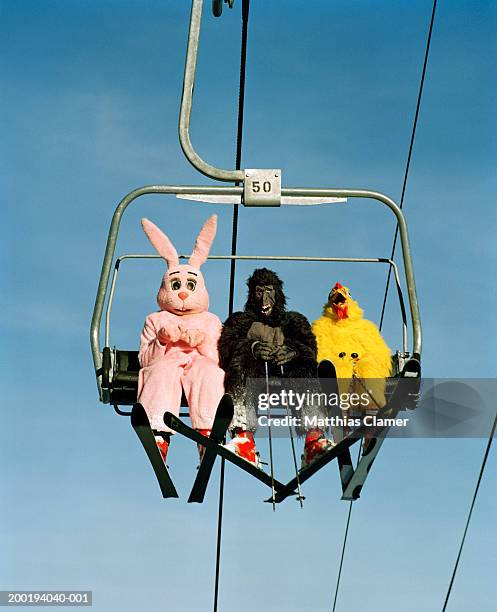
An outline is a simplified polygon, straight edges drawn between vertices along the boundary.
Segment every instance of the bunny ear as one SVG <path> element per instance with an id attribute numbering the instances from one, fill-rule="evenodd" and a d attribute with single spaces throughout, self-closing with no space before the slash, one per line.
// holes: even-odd
<path id="1" fill-rule="evenodd" d="M 208 256 L 210 248 L 215 238 L 217 225 L 217 215 L 212 215 L 205 223 L 198 235 L 195 244 L 193 252 L 189 260 L 189 264 L 199 269 L 206 260 Z"/>
<path id="2" fill-rule="evenodd" d="M 177 252 L 175 248 L 166 235 L 153 223 L 146 218 L 142 218 L 141 223 L 145 233 L 160 256 L 166 260 L 169 268 L 179 265 L 179 260 Z"/>

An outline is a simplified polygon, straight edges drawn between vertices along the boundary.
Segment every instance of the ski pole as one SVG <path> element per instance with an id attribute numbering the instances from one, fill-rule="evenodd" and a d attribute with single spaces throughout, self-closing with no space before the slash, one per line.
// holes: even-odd
<path id="1" fill-rule="evenodd" d="M 274 475 L 273 453 L 272 442 L 272 437 L 271 414 L 271 409 L 270 402 L 268 402 L 268 431 L 269 447 L 270 467 L 271 481 L 272 495 L 272 499 L 273 511 L 277 510 L 276 509 Z M 269 376 L 268 363 L 269 362 L 265 361 L 266 392 L 269 398 Z"/>
<path id="2" fill-rule="evenodd" d="M 303 508 L 303 501 L 305 498 L 302 494 L 301 490 L 299 474 L 296 455 L 294 440 L 293 431 L 290 419 L 291 414 L 289 405 L 287 403 L 286 409 L 288 418 L 289 418 L 288 424 L 291 444 L 293 461 L 294 464 L 295 474 L 297 485 L 298 496 L 297 498 L 300 504 L 300 507 Z M 282 378 L 284 377 L 284 369 L 283 365 L 280 365 L 280 369 Z"/>

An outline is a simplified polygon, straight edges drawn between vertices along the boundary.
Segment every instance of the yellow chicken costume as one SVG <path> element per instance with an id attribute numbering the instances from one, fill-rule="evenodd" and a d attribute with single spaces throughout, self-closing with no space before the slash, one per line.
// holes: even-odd
<path id="1" fill-rule="evenodd" d="M 363 318 L 363 311 L 351 296 L 348 288 L 336 283 L 329 294 L 328 301 L 324 307 L 322 316 L 313 323 L 312 328 L 317 340 L 317 361 L 328 360 L 335 366 L 340 393 L 363 393 L 368 390 L 370 397 L 367 405 L 362 404 L 362 408 L 374 409 L 385 406 L 385 378 L 389 377 L 391 372 L 391 352 L 374 323 Z"/>

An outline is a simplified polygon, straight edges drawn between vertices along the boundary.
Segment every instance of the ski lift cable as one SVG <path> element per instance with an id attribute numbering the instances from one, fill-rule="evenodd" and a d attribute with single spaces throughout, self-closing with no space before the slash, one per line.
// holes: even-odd
<path id="1" fill-rule="evenodd" d="M 446 611 L 449 600 L 462 553 L 471 518 L 476 501 L 480 486 L 487 461 L 495 432 L 497 423 L 497 413 L 496 413 L 483 458 L 480 470 L 475 489 L 469 511 L 459 549 L 451 577 L 449 585 L 443 606 L 442 612 Z"/>
<path id="2" fill-rule="evenodd" d="M 352 509 L 353 501 L 349 501 L 349 508 L 347 517 L 341 554 L 337 576 L 337 579 L 334 597 L 333 604 L 332 612 L 335 612 L 336 608 L 337 601 L 341 576 L 343 565 L 347 541 Z M 361 440 L 358 452 L 357 463 L 359 462 L 360 457 L 362 449 L 362 440 Z"/>
<path id="3" fill-rule="evenodd" d="M 236 157 L 235 162 L 237 171 L 241 169 L 245 91 L 247 45 L 248 23 L 250 0 L 242 0 L 242 25 L 240 59 L 239 88 L 237 125 Z M 222 530 L 224 499 L 225 459 L 221 458 L 219 491 L 216 550 L 216 560 L 214 590 L 214 602 L 213 611 L 217 612 L 218 608 Z M 229 304 L 228 311 L 230 316 L 233 313 L 236 271 L 236 260 L 233 256 L 230 263 Z M 233 205 L 231 255 L 236 256 L 237 248 L 239 205 Z M 239 186 L 240 182 L 236 182 L 234 186 Z"/>
<path id="4" fill-rule="evenodd" d="M 430 48 L 437 3 L 437 0 L 434 0 L 427 37 L 421 79 L 418 94 L 414 119 L 403 182 L 401 197 L 399 208 L 403 208 L 405 194 L 414 144 L 416 131 L 419 115 L 424 84 L 428 63 Z M 351 518 L 352 502 L 351 500 L 347 518 L 344 538 L 336 585 L 332 611 L 335 612 L 341 578 L 346 546 L 348 539 L 348 534 Z M 390 281 L 391 275 L 391 268 L 389 268 L 383 300 L 379 328 L 381 332 L 383 323 Z M 394 258 L 399 229 L 397 223 L 396 225 L 390 259 Z M 450 592 L 450 588 L 447 597 L 448 598 Z"/>
<path id="5" fill-rule="evenodd" d="M 432 10 L 426 45 L 422 72 L 418 94 L 416 108 L 407 159 L 399 207 L 403 208 L 405 194 L 414 144 L 422 97 L 429 56 L 433 28 L 437 4 L 437 0 L 434 0 Z M 381 313 L 379 328 L 381 332 L 383 323 L 390 281 L 391 275 L 391 271 L 389 270 L 387 278 Z M 393 259 L 395 253 L 398 235 L 398 225 L 396 225 L 391 254 L 391 259 Z"/>

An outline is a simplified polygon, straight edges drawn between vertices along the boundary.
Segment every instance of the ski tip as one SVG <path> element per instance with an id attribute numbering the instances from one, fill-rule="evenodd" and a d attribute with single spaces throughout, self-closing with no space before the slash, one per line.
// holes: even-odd
<path id="1" fill-rule="evenodd" d="M 131 423 L 134 428 L 141 425 L 150 425 L 148 417 L 144 408 L 139 402 L 133 405 L 131 413 Z"/>
<path id="2" fill-rule="evenodd" d="M 360 497 L 361 492 L 363 485 L 357 485 L 353 491 L 352 494 L 352 501 L 358 500 Z"/>
<path id="3" fill-rule="evenodd" d="M 162 497 L 165 499 L 179 499 L 179 496 L 177 492 L 175 490 L 174 493 L 170 491 L 162 491 Z"/>
<path id="4" fill-rule="evenodd" d="M 276 490 L 275 494 L 267 499 L 264 500 L 264 503 L 278 504 L 285 500 L 288 497 L 298 496 L 295 498 L 299 500 L 299 496 L 302 500 L 306 497 L 298 495 L 298 491 L 294 490 L 290 492 L 283 490 Z"/>
<path id="5" fill-rule="evenodd" d="M 224 394 L 221 399 L 218 405 L 216 416 L 219 416 L 223 418 L 229 418 L 230 420 L 233 418 L 234 410 L 234 405 L 232 396 L 228 394 Z"/>
<path id="6" fill-rule="evenodd" d="M 200 500 L 200 498 L 192 497 L 192 495 L 191 494 L 187 501 L 187 503 L 203 503 L 204 499 L 203 496 Z"/>
<path id="7" fill-rule="evenodd" d="M 322 360 L 318 365 L 318 377 L 323 378 L 336 378 L 336 371 L 335 367 L 331 361 L 327 360 Z"/>
<path id="8" fill-rule="evenodd" d="M 164 413 L 163 420 L 165 424 L 165 425 L 173 429 L 175 429 L 174 424 L 177 417 L 171 413 L 167 411 Z"/>

